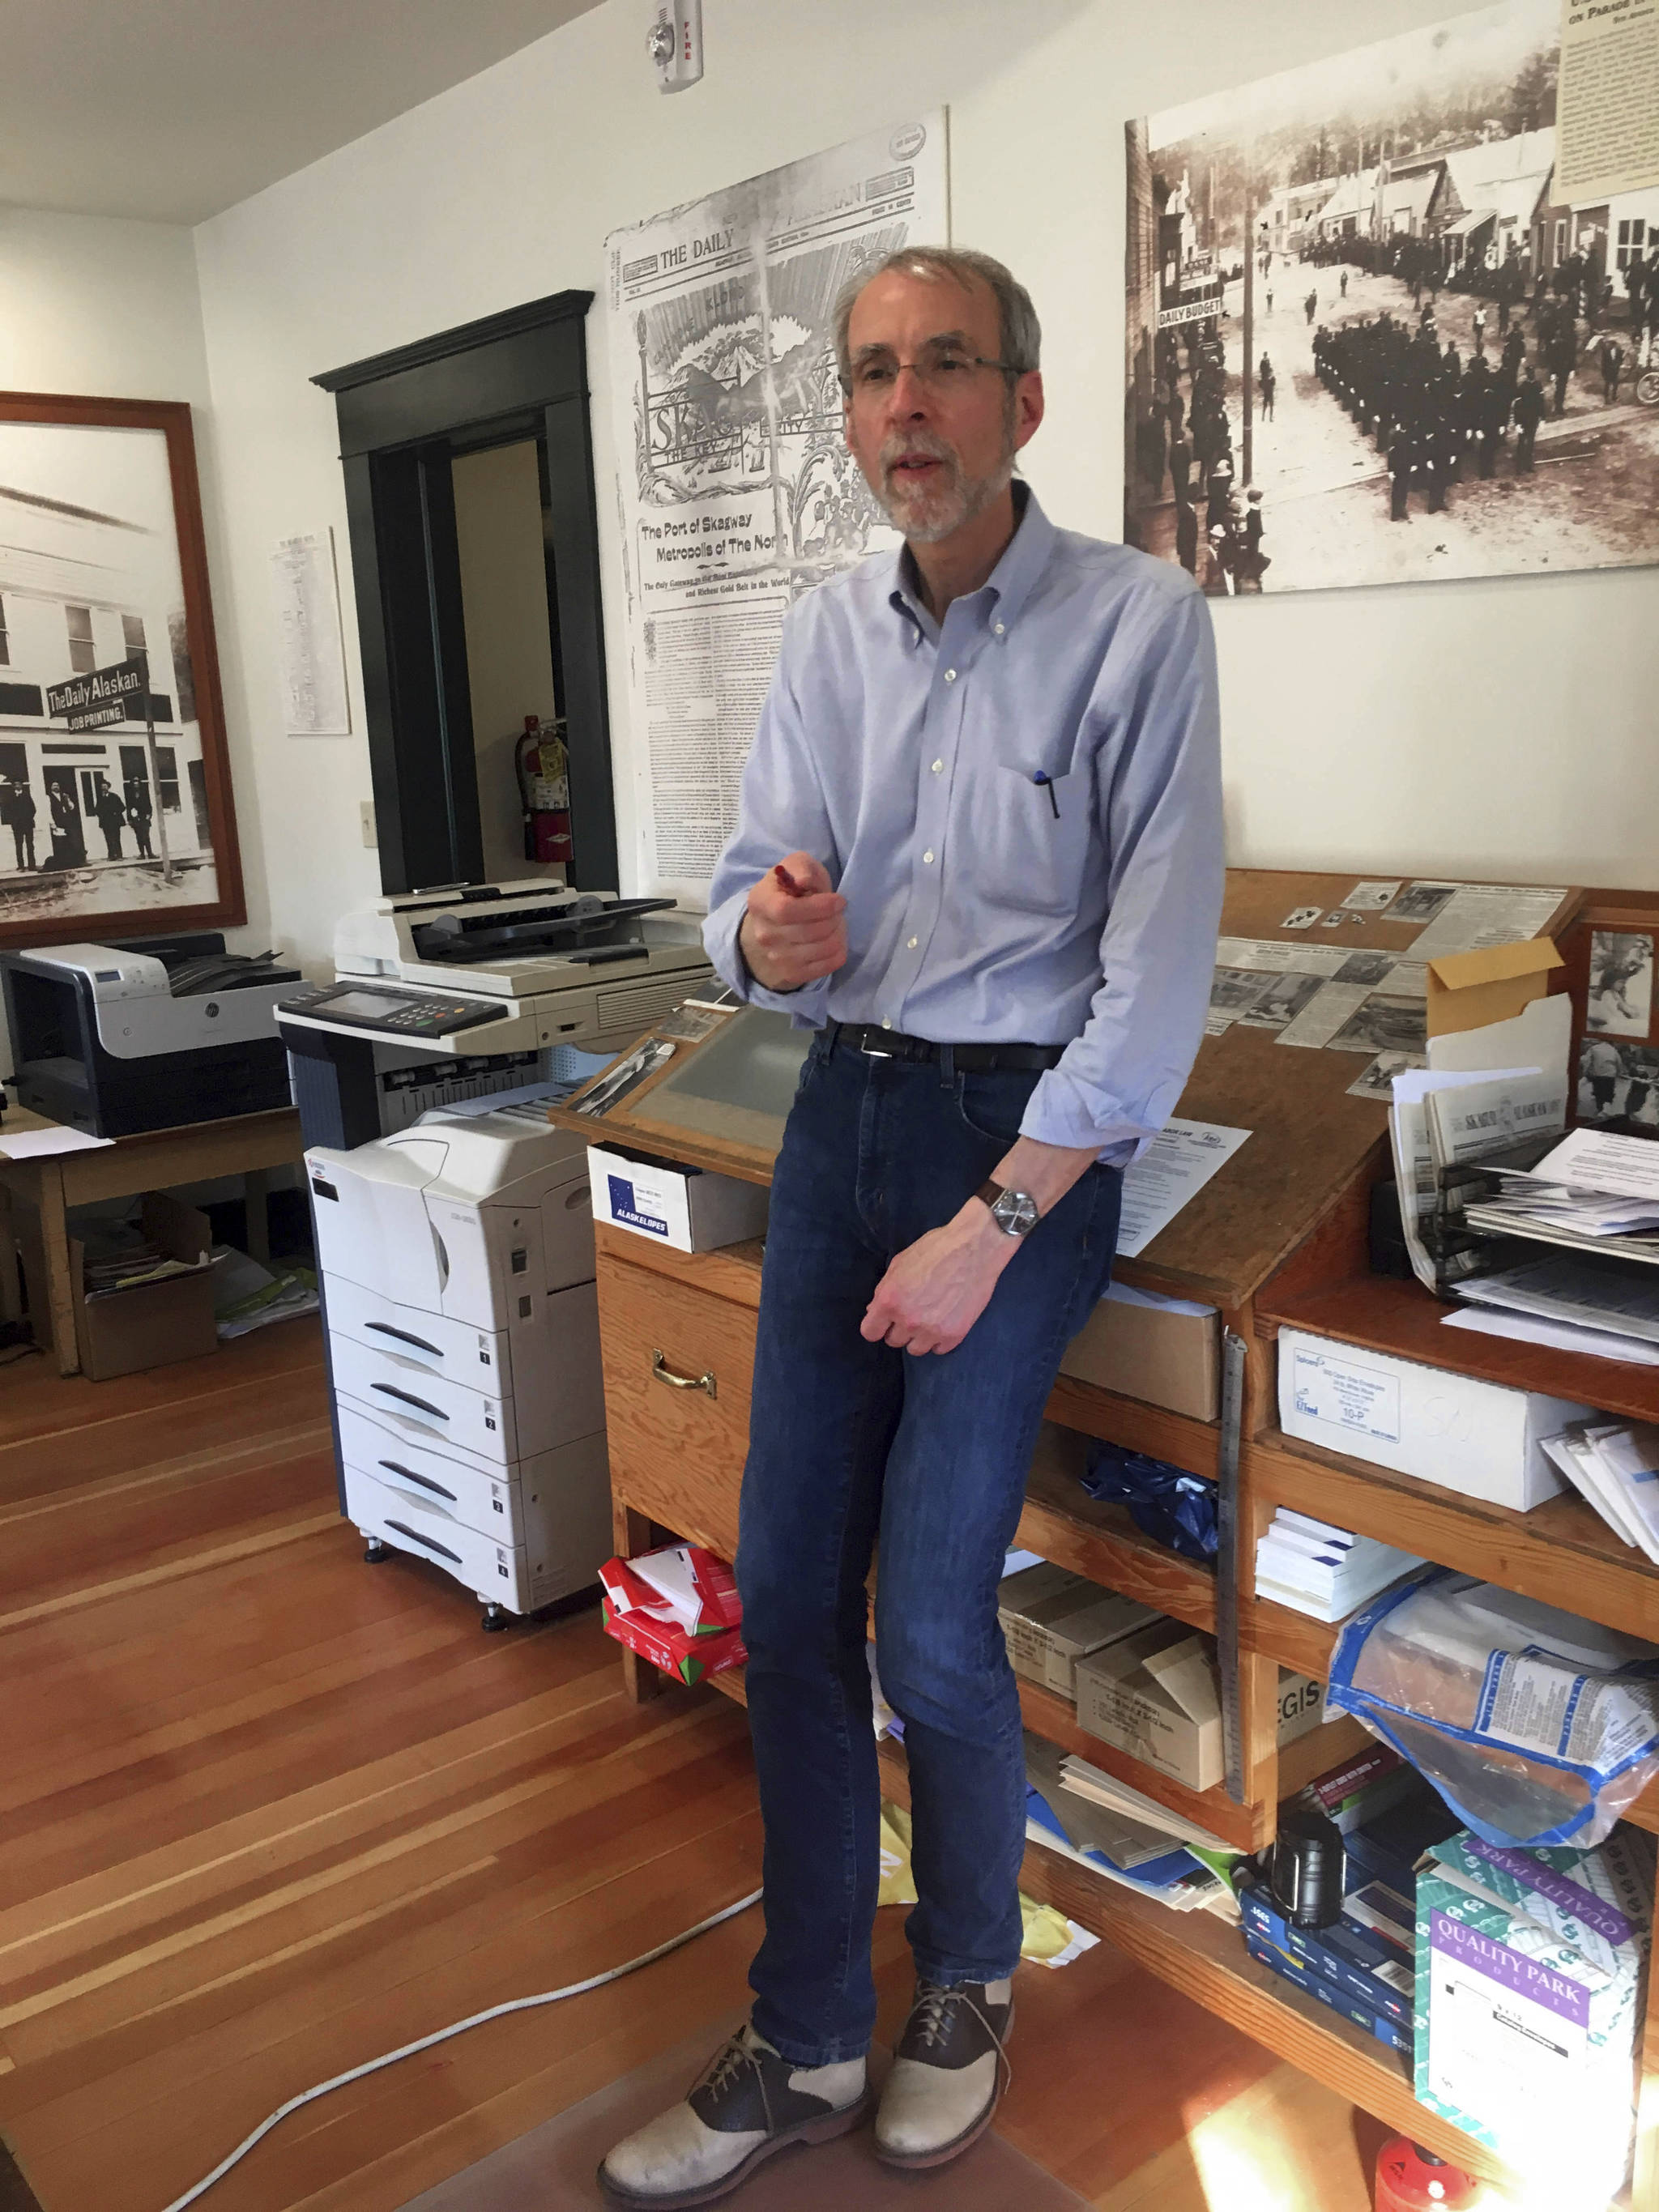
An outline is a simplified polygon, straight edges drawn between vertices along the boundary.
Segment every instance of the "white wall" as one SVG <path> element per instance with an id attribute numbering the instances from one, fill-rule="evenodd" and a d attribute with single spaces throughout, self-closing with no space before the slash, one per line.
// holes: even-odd
<path id="1" fill-rule="evenodd" d="M 1301 0 L 1194 0 L 1162 9 L 1107 0 L 706 0 L 708 76 L 701 88 L 664 100 L 646 63 L 638 0 L 611 1 L 523 52 L 204 226 L 196 234 L 228 552 L 215 582 L 240 644 L 224 655 L 233 728 L 246 728 L 266 847 L 272 928 L 315 963 L 325 960 L 335 913 L 377 887 L 373 858 L 357 842 L 357 802 L 370 788 L 362 741 L 296 748 L 276 729 L 265 560 L 274 538 L 331 521 L 344 550 L 344 517 L 331 401 L 306 381 L 311 374 L 568 286 L 601 290 L 605 233 L 730 181 L 941 101 L 951 105 L 954 235 L 1006 258 L 1031 287 L 1045 323 L 1049 416 L 1027 457 L 1028 475 L 1056 520 L 1109 538 L 1120 533 L 1123 119 L 1449 14 L 1452 0 L 1343 0 L 1312 16 Z M 1659 886 L 1655 576 L 1633 571 L 1249 599 L 1218 605 L 1233 860 Z M 589 338 L 608 622 L 620 667 L 620 604 L 604 317 L 594 313 Z M 623 869 L 635 849 L 635 758 L 620 681 L 611 693 Z"/>

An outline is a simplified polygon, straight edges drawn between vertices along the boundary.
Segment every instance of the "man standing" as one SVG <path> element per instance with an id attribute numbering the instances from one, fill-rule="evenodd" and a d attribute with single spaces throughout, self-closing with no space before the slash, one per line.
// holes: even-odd
<path id="1" fill-rule="evenodd" d="M 105 838 L 107 860 L 117 860 L 122 858 L 121 831 L 126 821 L 125 806 L 120 796 L 106 783 L 100 788 L 95 807 L 95 812 Z"/>
<path id="2" fill-rule="evenodd" d="M 1198 522 L 1195 510 L 1189 498 L 1182 495 L 1176 501 L 1176 547 L 1178 561 L 1189 574 L 1196 574 L 1198 548 Z"/>
<path id="3" fill-rule="evenodd" d="M 128 816 L 133 829 L 138 857 L 147 859 L 154 858 L 150 843 L 150 829 L 153 813 L 147 778 L 133 777 L 126 785 Z"/>
<path id="4" fill-rule="evenodd" d="M 1546 396 L 1530 362 L 1526 366 L 1511 410 L 1518 432 L 1515 454 L 1516 473 L 1530 472 L 1534 466 L 1534 452 L 1537 431 L 1546 410 Z"/>
<path id="5" fill-rule="evenodd" d="M 766 1836 L 766 1936 L 751 1972 L 753 2016 L 684 2101 L 610 2153 L 600 2178 L 613 2203 L 653 2208 L 711 2203 L 785 2142 L 825 2140 L 866 2113 L 879 1796 L 866 1649 L 866 1577 L 878 1534 L 877 1657 L 884 1693 L 904 1719 L 913 1799 L 917 1993 L 876 2122 L 878 2155 L 898 2166 L 937 2166 L 977 2139 L 996 2109 L 1012 2018 L 1026 1796 L 1019 1705 L 996 1618 L 996 1587 L 1058 1358 L 1105 1288 L 1115 1240 L 1121 1171 L 1174 1109 L 1201 1036 L 1218 917 L 1221 865 L 1215 675 L 1206 610 L 1178 567 L 1056 529 L 1012 471 L 1043 414 L 1037 320 L 1024 288 L 987 256 L 914 248 L 892 257 L 840 303 L 837 324 L 848 444 L 906 545 L 811 592 L 793 608 L 743 785 L 739 825 L 715 872 L 705 939 L 718 970 L 745 1001 L 788 1012 L 814 1032 L 772 1183 L 737 1567 L 749 1660 L 746 1687 Z"/>
<path id="6" fill-rule="evenodd" d="M 1600 349 L 1599 362 L 1602 376 L 1605 403 L 1609 405 L 1616 404 L 1625 354 L 1623 347 L 1615 337 L 1609 335 L 1604 338 Z"/>
<path id="7" fill-rule="evenodd" d="M 1304 313 L 1307 325 L 1310 327 L 1313 324 L 1318 304 L 1317 292 L 1316 288 L 1310 289 L 1304 301 Z"/>
<path id="8" fill-rule="evenodd" d="M 1276 375 L 1269 357 L 1264 350 L 1258 369 L 1258 378 L 1264 422 L 1273 418 L 1273 404 L 1276 388 Z"/>

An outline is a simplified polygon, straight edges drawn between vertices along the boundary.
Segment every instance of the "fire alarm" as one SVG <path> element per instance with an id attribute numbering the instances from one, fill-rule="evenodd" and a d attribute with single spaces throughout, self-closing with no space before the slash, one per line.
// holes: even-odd
<path id="1" fill-rule="evenodd" d="M 700 81 L 703 73 L 702 0 L 653 0 L 653 20 L 647 48 L 657 68 L 660 91 L 666 94 L 683 90 Z"/>

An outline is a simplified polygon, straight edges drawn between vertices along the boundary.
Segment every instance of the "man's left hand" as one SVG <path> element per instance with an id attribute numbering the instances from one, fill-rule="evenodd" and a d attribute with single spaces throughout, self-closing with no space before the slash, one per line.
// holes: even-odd
<path id="1" fill-rule="evenodd" d="M 975 1198 L 945 1226 L 928 1232 L 892 1260 L 860 1325 L 862 1337 L 916 1354 L 950 1352 L 961 1344 L 988 1303 L 1000 1273 L 1018 1249 L 1018 1243 L 998 1228 L 986 1204 Z"/>

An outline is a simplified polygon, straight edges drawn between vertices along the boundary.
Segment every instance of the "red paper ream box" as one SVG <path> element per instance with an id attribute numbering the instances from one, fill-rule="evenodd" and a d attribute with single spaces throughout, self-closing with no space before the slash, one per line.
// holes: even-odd
<path id="1" fill-rule="evenodd" d="M 721 1635 L 741 1625 L 741 1607 L 732 1572 L 726 1562 L 701 1547 L 680 1542 L 628 1559 L 614 1559 L 600 1570 L 601 1583 L 617 1610 L 638 1613 L 701 1638 Z"/>
<path id="2" fill-rule="evenodd" d="M 683 1683 L 694 1685 L 705 1678 L 744 1662 L 747 1656 L 738 1631 L 732 1628 L 717 1636 L 695 1635 L 676 1625 L 636 1611 L 618 1611 L 614 1605 L 608 1591 L 602 1601 L 602 1620 L 605 1632 Z"/>

